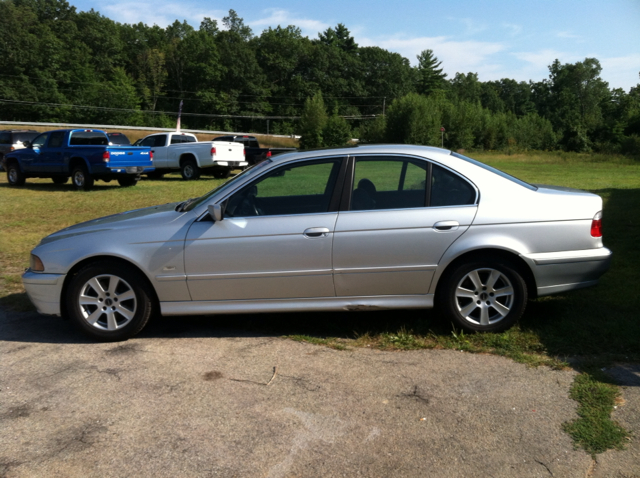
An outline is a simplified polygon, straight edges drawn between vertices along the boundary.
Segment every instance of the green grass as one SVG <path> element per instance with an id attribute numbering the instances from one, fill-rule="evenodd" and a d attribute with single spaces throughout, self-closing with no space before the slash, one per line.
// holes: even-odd
<path id="1" fill-rule="evenodd" d="M 578 402 L 578 419 L 564 424 L 563 428 L 573 439 L 575 444 L 583 448 L 594 456 L 609 449 L 622 449 L 624 441 L 630 437 L 628 432 L 618 424 L 609 418 L 620 395 L 618 387 L 611 383 L 609 377 L 595 368 L 580 374 L 573 383 L 570 393 L 570 397 Z"/>
<path id="2" fill-rule="evenodd" d="M 536 153 L 520 155 L 482 153 L 469 155 L 532 183 L 553 184 L 590 190 L 604 198 L 604 244 L 614 252 L 611 270 L 603 276 L 597 287 L 531 301 L 518 325 L 501 334 L 466 334 L 445 323 L 435 311 L 418 310 L 353 313 L 312 313 L 272 314 L 233 319 L 233 327 L 244 327 L 254 333 L 285 335 L 293 339 L 336 348 L 366 347 L 390 350 L 425 349 L 452 349 L 475 353 L 498 354 L 532 366 L 544 365 L 556 368 L 568 367 L 566 358 L 577 364 L 597 360 L 603 366 L 617 361 L 640 362 L 640 293 L 640 163 L 621 157 L 559 153 Z M 120 188 L 114 182 L 107 184 L 99 182 L 91 192 L 75 192 L 70 185 L 56 186 L 49 180 L 28 180 L 24 187 L 12 188 L 7 185 L 5 173 L 0 175 L 0 305 L 18 310 L 32 310 L 20 281 L 20 274 L 28 266 L 29 252 L 45 235 L 78 222 L 127 210 L 181 200 L 203 194 L 218 185 L 221 181 L 206 177 L 198 181 L 182 181 L 176 173 L 158 181 L 142 180 L 134 188 Z M 576 442 L 590 453 L 598 453 L 606 449 L 620 447 L 627 433 L 608 418 L 618 390 L 602 375 L 589 370 L 578 376 L 570 395 L 579 402 L 579 419 L 564 426 Z"/>

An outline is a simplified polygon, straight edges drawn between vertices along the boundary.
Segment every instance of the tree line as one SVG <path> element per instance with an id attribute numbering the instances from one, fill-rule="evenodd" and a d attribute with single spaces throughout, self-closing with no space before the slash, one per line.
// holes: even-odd
<path id="1" fill-rule="evenodd" d="M 629 91 L 611 88 L 600 78 L 601 64 L 593 57 L 573 64 L 556 61 L 549 67 L 549 77 L 539 82 L 507 80 L 481 82 L 476 73 L 459 73 L 448 79 L 432 49 L 421 52 L 416 67 L 399 54 L 381 48 L 359 46 L 346 26 L 339 24 L 310 39 L 296 26 L 268 28 L 257 36 L 232 9 L 219 26 L 216 20 L 204 17 L 198 29 L 178 20 L 166 27 L 118 23 L 94 11 L 80 12 L 64 0 L 0 0 L 0 119 L 8 121 L 59 122 L 173 127 L 181 100 L 183 127 L 197 129 L 302 134 L 307 147 L 340 144 L 354 136 L 369 142 L 400 142 L 440 145 L 454 149 L 532 149 L 640 153 L 640 84 Z"/>

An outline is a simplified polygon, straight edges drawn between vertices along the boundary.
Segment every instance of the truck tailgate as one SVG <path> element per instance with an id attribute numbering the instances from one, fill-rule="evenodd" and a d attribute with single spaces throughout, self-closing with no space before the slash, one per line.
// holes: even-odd
<path id="1" fill-rule="evenodd" d="M 109 160 L 108 164 L 110 168 L 114 168 L 134 166 L 138 166 L 146 168 L 153 166 L 149 147 L 125 146 L 110 146 L 106 149 L 109 153 Z"/>

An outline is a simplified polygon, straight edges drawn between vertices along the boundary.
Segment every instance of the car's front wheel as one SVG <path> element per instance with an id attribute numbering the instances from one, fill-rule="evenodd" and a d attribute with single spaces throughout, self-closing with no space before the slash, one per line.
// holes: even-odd
<path id="1" fill-rule="evenodd" d="M 12 186 L 21 186 L 25 184 L 26 179 L 24 174 L 20 169 L 16 162 L 12 162 L 7 165 L 7 179 L 8 183 Z"/>
<path id="2" fill-rule="evenodd" d="M 483 261 L 475 261 L 459 265 L 444 275 L 442 285 L 439 289 L 438 305 L 454 324 L 469 331 L 499 332 L 511 327 L 522 315 L 526 306 L 527 298 L 527 286 L 522 277 L 510 263 L 499 259 Z"/>
<path id="3" fill-rule="evenodd" d="M 146 324 L 154 311 L 154 294 L 144 277 L 132 267 L 122 264 L 101 261 L 86 266 L 73 277 L 66 293 L 66 309 L 70 317 L 84 332 L 101 341 L 116 341 L 125 340 L 137 334 Z"/>

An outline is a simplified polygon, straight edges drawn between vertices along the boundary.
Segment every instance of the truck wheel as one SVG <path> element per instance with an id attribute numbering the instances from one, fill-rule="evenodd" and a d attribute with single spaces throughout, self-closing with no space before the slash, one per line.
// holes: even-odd
<path id="1" fill-rule="evenodd" d="M 117 179 L 118 182 L 121 187 L 127 187 L 134 186 L 137 184 L 138 180 L 135 176 L 125 176 L 127 177 L 122 177 Z"/>
<path id="2" fill-rule="evenodd" d="M 73 167 L 71 175 L 74 187 L 78 190 L 83 190 L 88 191 L 93 187 L 94 183 L 94 179 L 90 175 L 87 168 L 84 164 L 80 164 Z"/>
<path id="3" fill-rule="evenodd" d="M 20 169 L 16 162 L 12 162 L 7 165 L 7 179 L 9 184 L 13 186 L 21 186 L 25 184 L 26 179 L 24 174 Z"/>
<path id="4" fill-rule="evenodd" d="M 225 179 L 229 177 L 231 173 L 231 171 L 229 170 L 214 170 L 213 173 L 214 178 L 219 179 Z"/>
<path id="5" fill-rule="evenodd" d="M 67 177 L 53 177 L 52 180 L 54 184 L 59 185 L 66 184 L 69 178 Z"/>
<path id="6" fill-rule="evenodd" d="M 181 170 L 182 178 L 186 180 L 192 180 L 199 179 L 200 175 L 200 169 L 195 161 L 191 159 L 188 159 L 183 162 L 181 166 Z"/>

